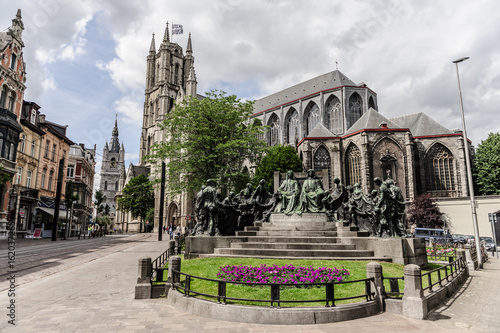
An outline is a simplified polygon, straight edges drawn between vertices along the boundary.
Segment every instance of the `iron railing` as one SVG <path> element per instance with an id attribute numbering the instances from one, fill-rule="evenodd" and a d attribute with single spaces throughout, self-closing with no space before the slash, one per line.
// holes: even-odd
<path id="1" fill-rule="evenodd" d="M 168 269 L 165 266 L 168 261 L 170 257 L 170 256 L 175 254 L 175 245 L 173 245 L 164 252 L 153 261 L 152 262 L 152 269 L 151 276 L 152 282 L 158 282 L 162 283 L 167 281 L 165 280 L 164 279 L 164 271 Z"/>
<path id="2" fill-rule="evenodd" d="M 404 293 L 400 291 L 399 285 L 399 281 L 404 281 L 404 276 L 402 277 L 386 277 L 382 276 L 382 279 L 383 283 L 386 279 L 389 283 L 389 293 L 385 288 L 385 283 L 384 286 L 384 296 L 390 298 L 400 298 L 405 295 L 404 294 Z"/>
<path id="3" fill-rule="evenodd" d="M 443 285 L 443 281 L 446 280 L 446 283 L 450 282 L 450 278 L 454 278 L 462 271 L 466 269 L 466 265 L 462 258 L 458 258 L 447 265 L 438 268 L 428 272 L 421 275 L 422 283 L 426 278 L 428 283 L 427 287 L 423 288 L 423 292 L 428 290 L 431 294 L 433 291 L 433 287 L 437 286 L 442 287 Z"/>
<path id="4" fill-rule="evenodd" d="M 281 303 L 302 303 L 325 302 L 327 307 L 335 307 L 338 301 L 363 298 L 368 302 L 374 300 L 375 292 L 371 285 L 374 281 L 374 278 L 370 278 L 350 281 L 333 282 L 325 283 L 299 284 L 287 283 L 283 284 L 269 283 L 243 282 L 232 282 L 195 276 L 173 270 L 173 285 L 176 290 L 184 294 L 185 297 L 196 296 L 203 296 L 214 299 L 220 304 L 227 304 L 227 301 L 253 302 L 264 303 L 270 303 L 270 306 L 280 308 Z M 325 290 L 325 297 L 320 299 L 304 300 L 282 300 L 280 296 L 281 287 L 289 287 L 302 288 L 315 286 L 324 286 Z M 264 286 L 270 286 L 270 299 L 251 299 L 231 297 L 227 296 L 227 284 L 237 285 Z M 335 287 L 344 284 L 351 284 L 353 283 L 365 283 L 364 294 L 345 297 L 335 297 Z M 191 283 L 193 279 L 209 281 L 217 284 L 218 294 L 214 295 L 197 291 L 191 289 Z M 185 280 L 181 282 L 181 276 L 185 276 Z"/>

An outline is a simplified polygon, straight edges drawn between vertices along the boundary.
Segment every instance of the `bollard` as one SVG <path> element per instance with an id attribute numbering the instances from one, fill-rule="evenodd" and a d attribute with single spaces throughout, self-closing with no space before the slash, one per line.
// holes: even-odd
<path id="1" fill-rule="evenodd" d="M 374 282 L 376 293 L 375 297 L 379 305 L 381 311 L 384 311 L 384 292 L 385 292 L 383 284 L 383 270 L 382 265 L 376 262 L 370 262 L 366 267 L 366 272 L 367 278 L 374 278 Z"/>
<path id="2" fill-rule="evenodd" d="M 174 284 L 179 282 L 180 280 L 180 274 L 172 272 L 175 270 L 180 272 L 181 270 L 181 258 L 178 256 L 171 256 L 169 259 L 167 281 L 165 285 L 165 295 L 168 296 L 168 291 L 172 288 Z"/>
<path id="3" fill-rule="evenodd" d="M 151 257 L 139 259 L 138 266 L 138 275 L 137 284 L 135 288 L 135 299 L 151 299 L 151 282 L 152 266 Z"/>
<path id="4" fill-rule="evenodd" d="M 403 316 L 419 319 L 424 319 L 427 317 L 428 313 L 427 299 L 424 297 L 423 292 L 421 274 L 421 270 L 418 265 L 410 264 L 405 266 L 404 271 L 404 279 L 405 283 L 403 301 Z"/>

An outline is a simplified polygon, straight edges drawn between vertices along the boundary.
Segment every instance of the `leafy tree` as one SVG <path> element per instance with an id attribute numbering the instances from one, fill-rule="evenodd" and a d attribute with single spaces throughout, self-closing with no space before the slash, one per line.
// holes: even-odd
<path id="1" fill-rule="evenodd" d="M 490 133 L 487 139 L 480 143 L 476 150 L 475 159 L 475 176 L 479 189 L 480 194 L 485 195 L 500 195 L 500 133 Z"/>
<path id="2" fill-rule="evenodd" d="M 100 226 L 106 226 L 110 224 L 110 219 L 109 217 L 110 209 L 109 205 L 102 203 L 105 201 L 105 197 L 102 191 L 101 190 L 97 190 L 95 194 L 95 199 L 94 203 L 96 207 L 97 216 L 96 217 L 96 223 Z"/>
<path id="3" fill-rule="evenodd" d="M 444 226 L 444 222 L 441 218 L 442 214 L 439 209 L 435 201 L 430 194 L 423 194 L 418 196 L 413 200 L 409 206 L 408 211 L 408 219 L 409 223 L 415 225 L 416 227 L 431 228 L 441 228 Z"/>
<path id="4" fill-rule="evenodd" d="M 149 209 L 154 206 L 154 193 L 152 185 L 147 176 L 143 174 L 139 175 L 139 176 L 132 178 L 129 182 L 123 189 L 122 196 L 118 201 L 119 209 L 126 212 L 131 212 L 132 216 L 141 218 L 141 230 L 142 228 L 142 224 L 145 220 Z"/>
<path id="5" fill-rule="evenodd" d="M 243 102 L 234 95 L 227 95 L 223 92 L 212 91 L 207 93 L 207 97 L 203 99 L 189 97 L 174 107 L 172 111 L 167 114 L 161 126 L 165 132 L 166 140 L 152 146 L 152 152 L 147 158 L 150 162 L 157 163 L 161 161 L 166 161 L 167 171 L 166 189 L 169 194 L 179 194 L 186 190 L 190 192 L 197 191 L 209 179 L 216 180 L 224 196 L 229 188 L 234 190 L 236 182 L 240 180 L 244 161 L 248 159 L 252 161 L 260 155 L 265 143 L 257 138 L 265 129 L 259 122 L 248 122 L 249 117 L 253 111 L 253 102 L 249 101 Z"/>
<path id="6" fill-rule="evenodd" d="M 302 162 L 293 147 L 286 145 L 277 145 L 272 147 L 268 148 L 267 153 L 258 164 L 255 172 L 254 181 L 254 186 L 257 186 L 260 179 L 265 179 L 267 188 L 268 190 L 273 192 L 274 171 L 285 172 L 289 170 L 296 172 L 302 171 Z"/>
<path id="7" fill-rule="evenodd" d="M 67 181 L 66 186 L 65 194 L 66 212 L 66 221 L 72 221 L 73 215 L 73 203 L 79 200 L 79 196 L 73 192 L 73 183 L 70 179 L 70 181 Z M 69 235 L 71 227 L 71 222 L 67 225 L 69 226 L 65 232 Z M 71 213 L 68 217 L 68 215 L 71 210 Z"/>

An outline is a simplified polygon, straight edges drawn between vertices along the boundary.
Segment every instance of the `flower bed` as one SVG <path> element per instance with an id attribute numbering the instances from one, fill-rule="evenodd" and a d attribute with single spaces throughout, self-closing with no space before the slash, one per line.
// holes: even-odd
<path id="1" fill-rule="evenodd" d="M 293 265 L 277 266 L 279 265 L 268 266 L 263 264 L 258 267 L 239 265 L 231 265 L 220 267 L 217 277 L 225 281 L 232 282 L 263 283 L 292 284 L 311 284 L 316 283 L 339 282 L 347 278 L 350 274 L 346 269 L 342 269 L 323 267 L 316 269 L 312 267 L 296 267 Z"/>
<path id="2" fill-rule="evenodd" d="M 439 245 L 433 244 L 435 245 L 426 247 L 426 252 L 429 259 L 434 260 L 447 260 L 449 256 L 450 257 L 456 257 L 455 247 L 444 247 Z"/>

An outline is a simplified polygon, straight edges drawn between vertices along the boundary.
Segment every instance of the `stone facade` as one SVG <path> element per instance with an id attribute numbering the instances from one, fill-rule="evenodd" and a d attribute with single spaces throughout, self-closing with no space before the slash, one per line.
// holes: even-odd
<path id="1" fill-rule="evenodd" d="M 303 163 L 303 170 L 313 169 L 327 171 L 329 180 L 325 187 L 331 188 L 333 178 L 338 177 L 344 185 L 360 184 L 366 194 L 375 188 L 373 181 L 375 177 L 393 179 L 401 189 L 406 199 L 411 200 L 416 196 L 423 193 L 429 193 L 437 197 L 463 197 L 468 195 L 463 141 L 461 132 L 453 132 L 440 125 L 423 113 L 414 114 L 388 119 L 378 112 L 376 94 L 363 83 L 355 84 L 343 74 L 337 70 L 304 82 L 256 101 L 253 119 L 258 119 L 269 128 L 264 138 L 269 145 L 283 144 L 294 146 Z"/>
<path id="2" fill-rule="evenodd" d="M 0 31 L 0 159 L 2 179 L 0 186 L 0 238 L 7 238 L 7 218 L 10 212 L 15 210 L 17 194 L 12 185 L 12 180 L 17 171 L 16 166 L 16 158 L 20 132 L 22 131 L 19 121 L 22 108 L 25 89 L 26 77 L 26 65 L 23 60 L 23 53 L 24 43 L 22 39 L 22 33 L 24 29 L 24 25 L 22 21 L 21 10 L 18 10 L 16 15 L 7 31 Z"/>
<path id="3" fill-rule="evenodd" d="M 195 72 L 191 35 L 189 36 L 185 54 L 179 45 L 170 41 L 168 23 L 162 41 L 157 51 L 154 35 L 152 39 L 149 54 L 147 58 L 147 70 L 142 132 L 140 140 L 140 166 L 151 168 L 151 178 L 160 178 L 160 165 L 152 164 L 144 159 L 150 152 L 150 147 L 155 143 L 167 140 L 158 125 L 164 119 L 164 115 L 172 109 L 175 103 L 179 103 L 187 96 L 203 97 L 197 95 L 197 84 Z M 163 225 L 174 224 L 186 225 L 185 215 L 192 214 L 193 209 L 189 195 L 184 194 L 174 197 L 166 197 L 164 204 L 164 220 Z M 155 191 L 155 232 L 158 228 L 160 199 L 158 187 Z"/>
<path id="4" fill-rule="evenodd" d="M 101 176 L 99 189 L 105 197 L 103 205 L 107 204 L 110 208 L 109 214 L 111 223 L 110 225 L 111 231 L 114 227 L 116 220 L 117 201 L 116 197 L 119 192 L 119 185 L 122 172 L 125 166 L 124 157 L 125 159 L 125 150 L 122 143 L 120 147 L 118 127 L 116 118 L 115 125 L 112 131 L 112 137 L 109 145 L 106 143 L 103 149 L 101 172 L 100 171 Z"/>

